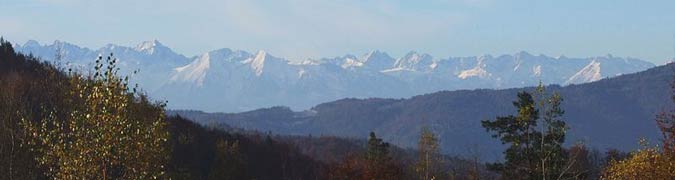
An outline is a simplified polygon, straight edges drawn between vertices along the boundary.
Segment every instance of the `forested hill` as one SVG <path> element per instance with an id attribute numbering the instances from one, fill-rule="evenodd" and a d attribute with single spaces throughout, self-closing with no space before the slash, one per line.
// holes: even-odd
<path id="1" fill-rule="evenodd" d="M 385 140 L 406 147 L 414 147 L 417 141 L 420 127 L 429 126 L 440 135 L 441 149 L 447 153 L 457 153 L 480 152 L 483 158 L 497 158 L 501 156 L 501 147 L 480 125 L 481 120 L 492 119 L 499 115 L 516 114 L 515 109 L 512 105 L 518 91 L 532 91 L 533 87 L 502 90 L 475 90 L 445 91 L 417 96 L 406 99 L 346 99 L 320 104 L 306 111 L 294 112 L 284 107 L 275 107 L 234 114 L 214 113 L 210 114 L 196 111 L 174 111 L 169 113 L 177 113 L 191 118 L 203 123 L 224 123 L 238 128 L 251 129 L 276 133 L 305 135 L 310 134 L 318 134 L 354 137 L 364 137 L 372 130 L 383 136 Z M 603 150 L 607 148 L 617 148 L 623 150 L 630 150 L 638 147 L 638 139 L 642 137 L 655 141 L 660 138 L 654 119 L 656 113 L 670 105 L 670 86 L 675 65 L 671 63 L 633 74 L 629 74 L 580 85 L 560 86 L 548 86 L 546 90 L 558 92 L 564 97 L 563 107 L 566 113 L 564 117 L 570 127 L 567 143 L 574 143 L 582 141 L 586 144 Z"/>
<path id="2" fill-rule="evenodd" d="M 79 85 L 101 85 L 106 81 L 93 83 L 93 79 L 78 79 L 79 75 L 59 69 L 32 56 L 15 52 L 11 45 L 0 37 L 0 163 L 0 179 L 154 179 L 142 174 L 131 174 L 135 172 L 162 174 L 158 179 L 339 179 L 334 177 L 370 175 L 373 171 L 366 172 L 364 166 L 342 166 L 347 159 L 358 162 L 369 162 L 363 159 L 367 148 L 365 141 L 326 137 L 311 137 L 283 136 L 249 131 L 245 132 L 235 128 L 210 128 L 199 125 L 179 116 L 164 117 L 163 105 L 154 103 L 147 97 L 138 94 L 126 96 L 129 101 L 116 100 L 124 102 L 125 109 L 116 113 L 128 113 L 128 117 L 103 119 L 100 115 L 83 118 L 72 117 L 87 103 L 92 103 L 92 99 L 83 99 L 88 93 L 73 93 Z M 397 169 L 396 174 L 402 178 L 411 177 L 416 152 L 404 150 L 394 146 L 388 147 L 392 154 L 386 154 Z M 126 133 L 112 134 L 121 131 L 111 131 L 110 124 L 100 123 L 84 127 L 82 122 L 113 122 L 123 127 L 134 127 L 151 120 L 161 124 L 161 129 L 140 128 Z M 447 157 L 450 161 L 443 166 L 453 167 L 457 174 L 468 172 L 468 168 L 461 169 L 454 166 L 467 167 L 471 163 L 476 167 L 483 166 L 462 159 Z M 137 136 L 124 136 L 124 134 L 137 134 L 146 132 L 160 132 L 147 139 L 142 139 Z M 85 137 L 107 137 L 131 140 L 126 142 L 118 141 L 102 142 L 98 139 Z M 65 163 L 82 160 L 98 162 L 84 165 Z M 158 146 L 148 146 L 146 140 L 163 142 Z M 46 123 L 40 131 L 32 131 L 37 123 Z M 45 163 L 45 156 L 60 163 Z M 72 170 L 81 174 L 65 174 L 61 171 Z M 58 131 L 67 124 L 70 131 Z M 138 168 L 140 164 L 161 168 L 155 169 L 144 166 Z M 45 132 L 50 132 L 49 136 L 36 136 Z M 130 154 L 137 154 L 136 158 L 128 158 Z M 108 131 L 90 131 L 97 128 Z M 486 176 L 493 174 L 480 170 Z M 96 107 L 103 107 L 104 103 L 98 103 Z M 122 170 L 136 168 L 133 172 Z M 61 178 L 62 174 L 71 178 Z M 122 151 L 126 147 L 134 147 Z M 113 88 L 120 86 L 106 86 Z"/>

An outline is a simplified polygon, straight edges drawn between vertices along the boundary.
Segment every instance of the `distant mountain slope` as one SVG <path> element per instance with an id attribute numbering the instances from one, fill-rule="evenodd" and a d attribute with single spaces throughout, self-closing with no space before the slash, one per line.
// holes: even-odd
<path id="1" fill-rule="evenodd" d="M 478 149 L 485 158 L 499 158 L 501 150 L 498 141 L 491 138 L 480 125 L 481 120 L 491 119 L 498 115 L 506 115 L 515 113 L 512 103 L 516 98 L 517 92 L 525 90 L 531 91 L 532 87 L 500 90 L 471 90 L 445 91 L 417 96 L 407 99 L 346 99 L 320 104 L 306 111 L 294 112 L 284 107 L 276 107 L 234 114 L 214 113 L 210 114 L 197 111 L 177 111 L 173 112 L 189 117 L 203 123 L 224 123 L 237 127 L 286 134 L 318 134 L 354 137 L 365 137 L 369 131 L 374 131 L 386 140 L 405 147 L 415 147 L 421 126 L 429 126 L 440 135 L 442 149 L 448 153 L 466 153 L 471 149 Z M 669 103 L 670 84 L 673 78 L 675 65 L 671 63 L 642 72 L 615 77 L 581 85 L 557 86 L 548 86 L 548 90 L 561 93 L 564 98 L 563 106 L 566 113 L 564 117 L 571 127 L 567 143 L 574 143 L 580 141 L 603 150 L 611 147 L 625 150 L 635 148 L 640 137 L 658 140 L 659 136 L 654 120 L 655 114 L 664 108 L 673 106 Z"/>
<path id="2" fill-rule="evenodd" d="M 49 61 L 55 61 L 56 57 L 61 57 L 61 63 L 77 69 L 87 70 L 82 67 L 92 63 L 99 54 L 106 55 L 112 52 L 120 61 L 120 67 L 125 75 L 137 70 L 141 70 L 131 78 L 152 96 L 158 99 L 167 100 L 169 108 L 186 109 L 195 109 L 214 112 L 238 112 L 279 105 L 299 109 L 306 109 L 316 104 L 350 97 L 359 98 L 377 97 L 382 98 L 400 98 L 445 90 L 475 89 L 482 88 L 499 89 L 532 86 L 541 81 L 548 84 L 578 84 L 596 81 L 604 78 L 641 71 L 655 66 L 651 63 L 636 59 L 615 57 L 610 55 L 597 57 L 579 58 L 536 56 L 523 51 L 512 55 L 435 58 L 428 54 L 412 51 L 399 58 L 395 58 L 382 51 L 372 51 L 361 56 L 347 55 L 332 58 L 310 59 L 302 61 L 291 61 L 274 56 L 264 51 L 253 53 L 238 50 L 220 49 L 192 57 L 187 57 L 174 52 L 170 48 L 155 40 L 143 42 L 134 47 L 127 47 L 110 44 L 94 50 L 59 41 L 49 45 L 41 45 L 35 41 L 29 41 L 22 45 L 14 45 L 18 51 L 35 55 Z"/>
<path id="3" fill-rule="evenodd" d="M 22 45 L 13 45 L 17 52 L 27 54 L 31 54 L 44 60 L 49 61 L 56 65 L 71 68 L 74 70 L 85 71 L 90 70 L 95 60 L 99 55 L 106 56 L 112 53 L 119 61 L 118 65 L 122 73 L 126 75 L 131 75 L 135 70 L 137 73 L 132 76 L 133 83 L 137 83 L 143 85 L 143 89 L 149 92 L 157 91 L 160 86 L 168 81 L 168 78 L 173 68 L 183 65 L 191 61 L 188 58 L 173 51 L 156 40 L 143 42 L 134 47 L 127 47 L 110 44 L 95 50 L 80 47 L 76 45 L 61 41 L 56 41 L 49 45 L 41 45 L 35 41 L 29 41 Z"/>

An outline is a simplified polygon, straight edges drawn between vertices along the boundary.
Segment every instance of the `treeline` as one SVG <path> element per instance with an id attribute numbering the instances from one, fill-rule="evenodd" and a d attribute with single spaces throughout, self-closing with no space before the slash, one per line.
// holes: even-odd
<path id="1" fill-rule="evenodd" d="M 64 73 L 47 64 L 39 62 L 33 57 L 15 53 L 10 43 L 5 41 L 0 41 L 0 138 L 0 159 L 2 168 L 0 170 L 0 179 L 41 179 L 45 177 L 43 173 L 44 169 L 38 167 L 36 158 L 37 153 L 30 150 L 31 149 L 27 146 L 28 142 L 27 134 L 19 123 L 26 118 L 35 121 L 39 121 L 37 117 L 44 117 L 47 115 L 42 109 L 52 109 L 56 107 L 60 104 L 64 104 L 64 98 L 67 79 Z M 62 113 L 55 116 L 64 116 Z"/>
<path id="2" fill-rule="evenodd" d="M 92 71 L 83 73 L 58 68 L 29 55 L 16 53 L 9 42 L 0 39 L 0 162 L 0 179 L 388 179 L 633 179 L 673 179 L 675 175 L 675 112 L 664 112 L 656 118 L 663 137 L 660 146 L 651 146 L 645 142 L 640 150 L 628 153 L 612 150 L 602 153 L 580 144 L 567 148 L 563 146 L 569 128 L 564 120 L 563 97 L 557 94 L 546 94 L 543 85 L 532 92 L 520 92 L 513 104 L 518 110 L 512 115 L 501 116 L 481 122 L 486 131 L 507 146 L 504 162 L 484 163 L 477 157 L 453 157 L 441 154 L 438 136 L 429 128 L 421 128 L 417 150 L 403 149 L 388 144 L 371 131 L 367 141 L 334 137 L 284 136 L 220 127 L 204 127 L 177 115 L 166 117 L 165 103 L 153 101 L 129 83 L 129 79 L 118 75 L 117 61 L 112 54 L 96 60 Z"/>

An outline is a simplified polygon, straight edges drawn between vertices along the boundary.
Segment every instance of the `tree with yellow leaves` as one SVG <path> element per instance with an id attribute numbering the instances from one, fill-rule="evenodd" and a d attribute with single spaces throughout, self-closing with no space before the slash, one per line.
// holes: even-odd
<path id="1" fill-rule="evenodd" d="M 423 127 L 421 133 L 418 145 L 419 158 L 416 164 L 415 169 L 420 179 L 427 180 L 439 178 L 439 176 L 441 173 L 440 169 L 441 157 L 439 151 L 438 139 L 436 135 L 427 127 Z"/>
<path id="2" fill-rule="evenodd" d="M 630 158 L 619 161 L 612 161 L 609 166 L 605 169 L 600 179 L 607 179 L 612 180 L 617 179 L 671 179 L 675 177 L 675 158 L 671 155 L 664 153 L 655 147 L 649 147 L 643 144 L 643 148 L 631 154 Z"/>
<path id="3" fill-rule="evenodd" d="M 40 122 L 23 121 L 23 125 L 31 138 L 29 145 L 38 155 L 37 160 L 46 170 L 49 176 L 56 179 L 155 179 L 163 177 L 168 155 L 167 141 L 168 133 L 164 119 L 164 104 L 152 103 L 145 97 L 128 88 L 128 78 L 123 79 L 117 76 L 116 59 L 109 55 L 105 61 L 100 56 L 96 61 L 94 75 L 82 76 L 75 73 L 71 74 L 71 80 L 68 105 L 72 108 L 65 119 L 61 119 L 54 115 L 45 118 Z M 52 110 L 50 114 L 55 114 L 56 110 Z"/>

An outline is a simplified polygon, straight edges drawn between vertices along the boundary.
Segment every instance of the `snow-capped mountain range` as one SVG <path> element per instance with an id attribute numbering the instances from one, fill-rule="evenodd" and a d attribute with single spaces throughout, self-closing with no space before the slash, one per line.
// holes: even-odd
<path id="1" fill-rule="evenodd" d="M 156 40 L 143 42 L 135 47 L 127 47 L 110 44 L 98 49 L 90 49 L 57 40 L 49 45 L 43 45 L 31 40 L 22 45 L 16 43 L 15 50 L 40 57 L 46 61 L 87 71 L 97 56 L 113 53 L 118 60 L 122 73 L 129 74 L 133 71 L 139 70 L 132 78 L 148 93 L 154 98 L 168 101 L 169 108 L 180 109 L 192 109 L 208 111 L 237 112 L 272 106 L 287 106 L 297 110 L 305 109 L 320 103 L 350 97 L 364 98 L 371 97 L 399 98 L 445 90 L 488 88 L 499 89 L 537 85 L 540 81 L 546 84 L 576 84 L 596 81 L 600 79 L 645 70 L 655 66 L 652 63 L 637 59 L 606 56 L 584 58 L 552 57 L 521 52 L 512 55 L 435 58 L 428 54 L 412 51 L 399 58 L 390 57 L 387 53 L 375 50 L 361 56 L 349 55 L 338 57 L 306 60 L 299 62 L 292 62 L 282 58 L 272 56 L 264 51 L 253 53 L 225 48 L 211 51 L 197 56 L 189 57 L 176 53 Z"/>

